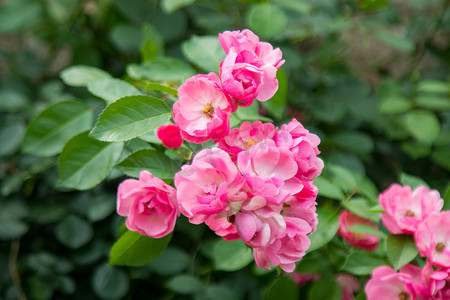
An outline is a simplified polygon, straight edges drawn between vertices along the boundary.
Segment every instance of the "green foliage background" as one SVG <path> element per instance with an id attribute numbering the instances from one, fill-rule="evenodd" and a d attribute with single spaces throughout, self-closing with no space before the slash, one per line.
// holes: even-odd
<path id="1" fill-rule="evenodd" d="M 411 242 L 405 237 L 387 239 L 388 261 L 384 247 L 371 254 L 353 249 L 336 237 L 338 212 L 342 207 L 378 222 L 377 194 L 394 182 L 414 186 L 424 183 L 439 191 L 445 200 L 445 209 L 450 209 L 450 81 L 450 17 L 448 0 L 420 0 L 400 1 L 378 0 L 318 0 L 310 1 L 274 0 L 270 1 L 244 0 L 99 0 L 12 0 L 0 2 L 0 271 L 0 299 L 84 299 L 299 299 L 322 299 L 323 286 L 329 287 L 329 296 L 340 299 L 339 287 L 334 283 L 334 275 L 340 272 L 355 274 L 363 284 L 373 268 L 381 264 L 391 264 L 396 268 L 414 259 L 416 251 L 405 246 Z M 148 166 L 161 178 L 170 179 L 182 163 L 160 145 L 151 131 L 137 137 L 124 130 L 120 136 L 110 134 L 108 126 L 100 124 L 88 134 L 106 105 L 111 103 L 123 110 L 127 101 L 138 103 L 143 94 L 164 100 L 169 105 L 175 101 L 176 89 L 182 80 L 196 73 L 216 72 L 224 54 L 217 42 L 218 32 L 250 28 L 263 39 L 282 49 L 286 62 L 279 75 L 280 89 L 276 96 L 256 110 L 239 110 L 234 121 L 262 119 L 281 124 L 295 117 L 323 140 L 320 147 L 325 166 L 322 176 L 315 181 L 319 189 L 319 228 L 312 238 L 310 253 L 298 265 L 297 272 L 322 273 L 323 279 L 314 284 L 297 288 L 290 279 L 255 267 L 249 250 L 239 243 L 223 243 L 203 226 L 195 226 L 180 218 L 169 246 L 160 257 L 140 268 L 108 266 L 110 246 L 125 232 L 122 219 L 115 212 L 115 195 L 118 184 L 128 176 L 136 176 L 140 165 Z M 93 174 L 65 168 L 67 162 L 82 160 L 86 149 L 103 155 L 92 167 L 99 171 Z M 160 110 L 146 127 L 165 123 L 167 110 L 161 105 Z M 125 233 L 130 241 L 144 244 L 149 242 Z M 377 232 L 385 238 L 386 230 Z"/>

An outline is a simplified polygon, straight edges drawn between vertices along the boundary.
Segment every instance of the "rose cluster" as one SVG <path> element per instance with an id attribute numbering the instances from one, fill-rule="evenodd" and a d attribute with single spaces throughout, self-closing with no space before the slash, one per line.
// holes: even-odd
<path id="1" fill-rule="evenodd" d="M 218 235 L 227 240 L 242 239 L 253 251 L 256 263 L 260 267 L 269 269 L 271 264 L 291 273 L 310 245 L 308 235 L 315 231 L 317 226 L 316 201 L 318 190 L 312 180 L 322 172 L 323 162 L 318 156 L 320 139 L 306 129 L 295 119 L 279 128 L 270 123 L 254 122 L 243 122 L 239 128 L 230 129 L 229 117 L 240 106 L 251 106 L 254 100 L 265 101 L 271 98 L 279 88 L 275 73 L 284 62 L 280 49 L 274 49 L 270 44 L 263 42 L 249 30 L 219 33 L 219 40 L 227 55 L 220 65 L 219 76 L 214 73 L 196 75 L 188 79 L 180 87 L 178 93 L 179 101 L 173 105 L 174 124 L 162 126 L 157 130 L 157 135 L 166 147 L 173 148 L 181 147 L 183 139 L 192 143 L 202 143 L 212 139 L 217 147 L 204 149 L 197 153 L 190 164 L 184 165 L 174 178 L 175 189 L 145 171 L 141 172 L 139 180 L 127 179 L 118 188 L 118 214 L 128 217 L 126 224 L 129 229 L 156 238 L 162 237 L 173 230 L 177 216 L 182 214 L 195 224 L 204 223 Z"/>
<path id="2" fill-rule="evenodd" d="M 450 299 L 450 211 L 441 211 L 444 202 L 436 190 L 431 190 L 424 186 L 419 186 L 412 191 L 410 187 L 393 184 L 385 191 L 379 195 L 379 201 L 385 212 L 381 217 L 384 226 L 393 234 L 413 234 L 420 255 L 427 258 L 427 262 L 422 269 L 414 265 L 409 264 L 403 267 L 397 272 L 387 266 L 382 266 L 375 269 L 365 288 L 367 299 L 379 299 L 380 294 L 386 299 Z"/>

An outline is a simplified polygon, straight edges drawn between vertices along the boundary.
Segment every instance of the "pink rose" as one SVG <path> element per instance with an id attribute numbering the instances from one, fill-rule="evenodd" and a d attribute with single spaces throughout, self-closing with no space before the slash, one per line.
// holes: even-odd
<path id="1" fill-rule="evenodd" d="M 354 300 L 354 294 L 360 291 L 361 287 L 357 278 L 354 276 L 347 274 L 338 274 L 336 278 L 336 282 L 338 282 L 341 287 L 342 293 L 342 300 Z"/>
<path id="2" fill-rule="evenodd" d="M 309 181 L 320 175 L 324 165 L 322 160 L 316 156 L 320 153 L 318 146 L 320 144 L 320 140 L 318 136 L 311 133 L 306 129 L 294 118 L 290 123 L 282 125 L 275 138 L 276 146 L 288 149 L 294 154 L 298 167 L 298 171 L 296 177 L 300 179 Z"/>
<path id="3" fill-rule="evenodd" d="M 421 294 L 424 299 L 434 299 L 443 300 L 450 299 L 450 269 L 442 269 L 434 270 L 432 264 L 428 261 L 424 266 L 422 270 L 422 289 L 420 290 Z"/>
<path id="4" fill-rule="evenodd" d="M 401 268 L 398 273 L 388 266 L 381 266 L 373 270 L 371 279 L 366 284 L 365 289 L 365 293 L 368 300 L 391 299 L 408 299 L 412 300 L 421 298 L 416 298 L 418 295 L 416 291 L 421 284 L 421 269 L 415 266 L 409 264 Z"/>
<path id="5" fill-rule="evenodd" d="M 244 178 L 239 174 L 235 165 L 227 153 L 220 149 L 216 148 L 208 148 L 197 153 L 190 165 L 185 165 L 175 176 L 175 184 L 177 191 L 177 198 L 181 213 L 190 219 L 190 223 L 199 224 L 205 221 L 208 216 L 225 212 L 230 209 L 228 201 L 233 199 L 239 193 L 244 183 Z"/>
<path id="6" fill-rule="evenodd" d="M 141 171 L 139 180 L 133 179 L 124 180 L 118 187 L 117 206 L 117 211 L 119 215 L 127 217 L 126 225 L 129 230 L 138 232 L 142 235 L 145 235 L 156 238 L 160 238 L 168 234 L 173 231 L 177 217 L 180 213 L 177 207 L 176 196 L 176 192 L 174 188 L 168 185 L 160 179 L 152 176 L 148 171 Z"/>
<path id="7" fill-rule="evenodd" d="M 254 99 L 261 101 L 266 101 L 274 95 L 278 88 L 278 83 L 276 76 L 277 68 L 271 65 L 264 65 L 259 67 L 246 62 L 241 62 L 237 61 L 238 55 L 235 48 L 231 48 L 230 51 L 220 66 L 220 76 L 224 90 L 236 99 L 238 105 L 245 107 L 253 104 Z"/>
<path id="8" fill-rule="evenodd" d="M 167 148 L 180 148 L 183 142 L 183 140 L 180 133 L 180 129 L 178 125 L 174 124 L 166 124 L 168 125 L 163 125 L 158 128 L 156 132 L 157 136 L 161 141 Z"/>
<path id="9" fill-rule="evenodd" d="M 429 217 L 419 224 L 417 229 L 414 235 L 416 244 L 419 250 L 420 255 L 428 258 L 433 265 L 444 268 L 450 268 L 450 211 L 443 211 L 427 216 Z"/>
<path id="10" fill-rule="evenodd" d="M 349 244 L 357 248 L 363 249 L 367 251 L 374 251 L 378 246 L 380 238 L 376 236 L 364 233 L 354 232 L 348 230 L 352 227 L 359 224 L 368 226 L 378 230 L 378 226 L 372 222 L 368 220 L 353 214 L 353 213 L 347 211 L 343 211 L 340 215 L 340 223 L 339 228 L 338 235 L 342 236 Z"/>
<path id="11" fill-rule="evenodd" d="M 221 140 L 216 140 L 216 143 L 218 143 L 218 147 L 225 151 L 232 157 L 233 161 L 236 161 L 238 154 L 243 151 L 249 149 L 263 141 L 267 139 L 272 139 L 276 133 L 276 127 L 271 123 L 263 123 L 260 121 L 256 121 L 252 124 L 248 121 L 242 123 L 239 128 L 235 128 L 231 129 L 229 134 Z"/>
<path id="12" fill-rule="evenodd" d="M 229 116 L 231 112 L 231 101 L 220 85 L 220 81 L 218 77 L 214 72 L 207 75 L 200 74 L 187 79 L 185 83 L 180 86 L 178 93 L 179 101 L 174 104 L 173 109 L 175 123 L 180 127 L 183 139 L 193 143 L 202 143 L 210 139 L 220 139 L 226 136 L 229 132 Z"/>
<path id="13" fill-rule="evenodd" d="M 228 241 L 239 239 L 240 237 L 238 233 L 235 225 L 229 221 L 227 217 L 219 217 L 216 215 L 211 215 L 211 216 L 206 217 L 205 224 L 219 236 Z M 232 216 L 233 220 L 234 216 Z"/>
<path id="14" fill-rule="evenodd" d="M 396 234 L 404 233 L 413 234 L 417 229 L 420 223 L 426 219 L 430 214 L 439 212 L 443 206 L 443 201 L 440 197 L 439 193 L 435 190 L 430 190 L 424 186 L 417 186 L 412 193 L 410 186 L 401 186 L 397 184 L 392 184 L 389 188 L 379 195 L 379 201 L 386 213 L 381 215 L 381 218 L 384 225 L 391 233 Z"/>
<path id="15" fill-rule="evenodd" d="M 308 232 L 311 232 L 311 227 L 302 219 L 290 217 L 285 217 L 286 225 L 286 229 L 284 234 L 266 247 L 255 248 L 254 253 L 255 261 L 259 268 L 263 268 L 270 269 L 270 263 L 275 266 L 279 266 L 286 272 L 290 272 L 294 271 L 296 262 L 301 260 L 310 245 L 310 241 L 307 236 Z"/>

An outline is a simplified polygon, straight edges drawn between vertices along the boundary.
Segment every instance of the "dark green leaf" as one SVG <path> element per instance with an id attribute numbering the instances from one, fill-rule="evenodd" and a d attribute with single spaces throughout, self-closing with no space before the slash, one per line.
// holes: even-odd
<path id="1" fill-rule="evenodd" d="M 107 195 L 101 195 L 103 196 L 94 197 L 89 203 L 87 210 L 87 216 L 90 221 L 95 222 L 102 220 L 111 214 L 115 210 L 116 206 L 116 197 Z"/>
<path id="2" fill-rule="evenodd" d="M 29 154 L 41 156 L 50 156 L 60 153 L 67 141 L 76 135 L 91 128 L 93 119 L 93 114 L 91 109 L 82 103 L 73 101 L 62 101 L 51 106 L 39 114 L 30 124 L 27 129 L 23 142 L 23 152 Z"/>
<path id="3" fill-rule="evenodd" d="M 162 0 L 161 3 L 161 7 L 164 12 L 168 14 L 169 14 L 175 11 L 176 10 L 194 3 L 196 1 L 194 0 Z"/>
<path id="4" fill-rule="evenodd" d="M 0 141 L 8 141 L 6 142 L 0 143 L 0 156 L 12 154 L 19 148 L 22 142 L 23 137 L 25 133 L 26 129 L 25 125 L 20 121 L 16 122 L 7 124 L 0 128 Z"/>
<path id="5" fill-rule="evenodd" d="M 253 260 L 253 256 L 251 251 L 245 244 L 242 240 L 227 241 L 225 240 L 219 240 L 214 247 L 213 254 L 214 267 L 216 270 L 229 271 L 234 271 L 239 270 L 243 268 L 249 264 Z"/>
<path id="6" fill-rule="evenodd" d="M 92 286 L 94 291 L 96 295 L 102 299 L 108 300 L 123 299 L 128 290 L 129 286 L 129 280 L 125 272 L 117 268 L 105 265 L 102 265 L 96 269 L 92 279 Z"/>
<path id="7" fill-rule="evenodd" d="M 0 240 L 9 240 L 21 237 L 23 235 L 28 231 L 29 227 L 26 223 L 18 219 L 0 217 Z"/>
<path id="8" fill-rule="evenodd" d="M 339 300 L 342 298 L 342 294 L 340 285 L 332 278 L 324 278 L 319 281 L 315 282 L 311 287 L 309 293 L 309 300 L 320 300 L 324 299 L 331 300 Z"/>
<path id="9" fill-rule="evenodd" d="M 411 187 L 413 189 L 420 185 L 423 185 L 429 187 L 429 185 L 422 179 L 418 177 L 402 172 L 400 178 L 400 183 L 403 185 L 407 185 Z"/>
<path id="10" fill-rule="evenodd" d="M 295 300 L 299 298 L 299 292 L 298 287 L 289 276 L 281 276 L 274 281 L 267 289 L 264 296 L 264 300 L 277 300 L 281 299 L 286 300 L 291 300 L 289 299 Z"/>
<path id="11" fill-rule="evenodd" d="M 182 50 L 185 57 L 192 63 L 199 67 L 208 72 L 217 72 L 219 68 L 220 62 L 224 59 L 226 55 L 219 42 L 217 36 L 196 36 L 194 35 L 187 41 L 182 44 Z"/>
<path id="12" fill-rule="evenodd" d="M 123 143 L 108 143 L 99 141 L 88 136 L 88 132 L 84 132 L 71 139 L 65 146 L 59 158 L 58 163 L 59 180 L 57 186 L 62 187 L 71 188 L 80 190 L 84 190 L 92 188 L 97 185 L 106 178 L 119 158 L 124 145 Z"/>
<path id="13" fill-rule="evenodd" d="M 281 33 L 286 29 L 287 25 L 287 17 L 283 11 L 276 6 L 269 3 L 264 3 L 262 4 L 257 4 L 252 6 L 248 12 L 247 17 L 247 22 L 250 28 L 257 34 L 266 39 L 269 39 Z"/>
<path id="14" fill-rule="evenodd" d="M 311 241 L 311 245 L 307 252 L 311 252 L 321 247 L 329 242 L 335 235 L 339 227 L 338 210 L 337 208 L 327 207 L 322 206 L 317 209 L 318 218 L 319 222 L 318 223 L 317 230 L 309 236 Z"/>
<path id="15" fill-rule="evenodd" d="M 140 235 L 138 232 L 128 231 L 118 239 L 111 249 L 109 264 L 112 265 L 122 265 L 139 267 L 149 263 L 163 253 L 171 239 L 172 233 L 166 236 L 158 239 Z"/>
<path id="16" fill-rule="evenodd" d="M 110 78 L 98 80 L 88 84 L 87 88 L 88 88 L 89 92 L 96 96 L 105 100 L 106 102 L 111 103 L 117 100 L 126 96 L 143 95 L 138 89 L 126 82 L 118 79 Z"/>
<path id="17" fill-rule="evenodd" d="M 388 264 L 386 260 L 363 251 L 355 251 L 348 256 L 342 270 L 349 273 L 360 276 L 365 275 L 370 275 L 375 268 L 379 266 Z"/>
<path id="18" fill-rule="evenodd" d="M 191 260 L 188 254 L 182 250 L 177 248 L 172 247 L 168 247 L 159 257 L 154 260 L 149 264 L 149 268 L 158 274 L 165 276 L 168 275 L 172 275 L 177 274 L 185 270 L 188 266 Z"/>
<path id="19" fill-rule="evenodd" d="M 195 70 L 190 66 L 182 61 L 177 59 L 164 57 L 165 58 L 157 58 L 154 60 L 145 63 L 139 67 L 138 71 L 143 78 L 153 81 L 182 81 L 196 74 Z"/>
<path id="20" fill-rule="evenodd" d="M 386 240 L 386 251 L 388 258 L 395 270 L 397 270 L 408 263 L 412 260 L 417 256 L 418 252 L 414 239 L 412 235 L 389 235 Z"/>
<path id="21" fill-rule="evenodd" d="M 42 14 L 42 7 L 40 2 L 35 0 L 17 0 L 11 1 L 4 2 L 0 9 L 0 33 L 17 33 L 33 29 L 36 23 L 40 21 Z"/>
<path id="22" fill-rule="evenodd" d="M 445 169 L 450 170 L 450 152 L 448 148 L 449 147 L 441 147 L 439 148 L 438 148 L 434 151 L 433 152 L 431 158 L 432 156 L 433 161 L 445 168 Z"/>
<path id="23" fill-rule="evenodd" d="M 98 121 L 90 135 L 95 138 L 104 141 L 123 141 L 131 139 L 157 128 L 162 125 L 167 123 L 171 116 L 171 109 L 162 101 L 153 97 L 147 96 L 129 96 L 120 99 L 109 105 L 101 114 Z"/>
<path id="24" fill-rule="evenodd" d="M 65 84 L 72 86 L 81 87 L 86 86 L 90 83 L 94 82 L 98 80 L 106 79 L 111 77 L 111 75 L 100 69 L 93 67 L 82 65 L 72 66 L 62 71 L 60 75 Z"/>
<path id="25" fill-rule="evenodd" d="M 384 30 L 382 30 L 375 33 L 375 37 L 388 46 L 389 46 L 397 50 L 407 53 L 409 53 L 413 51 L 415 47 L 414 42 L 407 38 L 407 37 L 392 33 L 392 32 Z"/>
<path id="26" fill-rule="evenodd" d="M 93 236 L 93 229 L 91 224 L 78 217 L 70 215 L 66 218 L 60 223 L 56 226 L 55 231 L 56 237 L 60 243 L 72 249 L 76 249 L 82 247 L 90 241 Z"/>
<path id="27" fill-rule="evenodd" d="M 400 96 L 390 96 L 390 97 L 382 99 L 379 109 L 381 113 L 388 114 L 393 114 L 400 113 L 408 111 L 413 107 L 413 103 L 407 99 Z"/>
<path id="28" fill-rule="evenodd" d="M 169 282 L 168 281 L 167 288 L 177 293 L 182 294 L 192 294 L 197 293 L 201 291 L 203 287 L 202 282 L 198 278 L 191 275 L 184 274 L 173 277 Z"/>
<path id="29" fill-rule="evenodd" d="M 347 151 L 364 154 L 365 153 L 370 153 L 374 147 L 374 143 L 372 137 L 368 135 L 361 132 L 352 131 L 349 131 L 336 134 L 331 137 L 331 140 L 340 148 Z"/>

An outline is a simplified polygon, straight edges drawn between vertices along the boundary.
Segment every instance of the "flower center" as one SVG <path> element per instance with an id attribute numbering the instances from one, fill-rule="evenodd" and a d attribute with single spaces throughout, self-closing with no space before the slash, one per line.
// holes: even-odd
<path id="1" fill-rule="evenodd" d="M 208 104 L 204 106 L 202 113 L 207 116 L 211 118 L 214 114 L 214 107 L 210 104 Z"/>
<path id="2" fill-rule="evenodd" d="M 445 246 L 445 244 L 441 242 L 440 242 L 436 244 L 435 249 L 436 251 L 440 253 L 441 252 L 444 250 Z"/>
<path id="3" fill-rule="evenodd" d="M 402 300 L 409 300 L 410 298 L 410 294 L 406 292 L 401 292 L 399 295 L 399 299 Z"/>
<path id="4" fill-rule="evenodd" d="M 405 215 L 405 216 L 410 217 L 415 217 L 414 211 L 413 213 L 411 210 L 408 210 Z"/>

